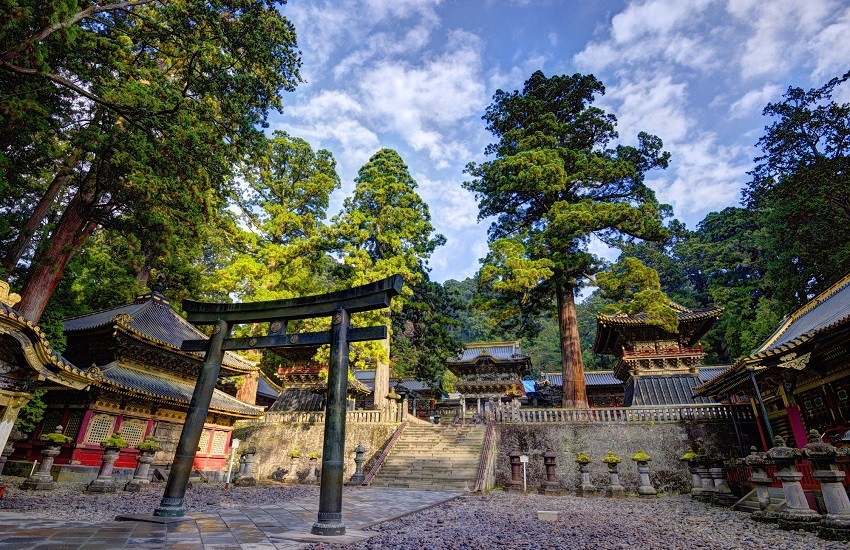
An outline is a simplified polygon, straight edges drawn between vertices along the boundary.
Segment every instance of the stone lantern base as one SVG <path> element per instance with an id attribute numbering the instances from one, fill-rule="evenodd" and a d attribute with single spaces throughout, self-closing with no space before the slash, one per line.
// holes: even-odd
<path id="1" fill-rule="evenodd" d="M 90 493 L 114 493 L 118 491 L 118 485 L 111 479 L 95 479 L 86 486 L 85 492 Z"/>
<path id="2" fill-rule="evenodd" d="M 242 476 L 237 478 L 233 481 L 233 485 L 241 487 L 254 486 L 257 484 L 257 480 L 251 476 Z"/>
<path id="3" fill-rule="evenodd" d="M 35 491 L 43 490 L 48 491 L 54 489 L 54 480 L 50 477 L 39 477 L 31 476 L 25 480 L 21 486 L 21 489 L 32 490 L 37 490 Z"/>
<path id="4" fill-rule="evenodd" d="M 567 490 L 560 484 L 561 483 L 544 481 L 538 489 L 538 493 L 542 495 L 562 496 L 567 494 Z M 521 484 L 519 489 L 521 492 Z"/>

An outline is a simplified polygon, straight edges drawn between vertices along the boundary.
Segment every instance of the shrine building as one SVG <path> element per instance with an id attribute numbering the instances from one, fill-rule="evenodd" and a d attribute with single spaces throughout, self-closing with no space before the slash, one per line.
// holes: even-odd
<path id="1" fill-rule="evenodd" d="M 749 355 L 740 359 L 728 370 L 695 389 L 698 394 L 723 399 L 737 396 L 750 401 L 757 413 L 764 447 L 768 448 L 774 435 L 783 435 L 791 446 L 803 447 L 807 442 L 807 430 L 816 429 L 833 443 L 850 441 L 850 273 L 783 320 L 772 335 Z"/>
<path id="2" fill-rule="evenodd" d="M 67 344 L 61 369 L 86 382 L 70 388 L 55 388 L 42 397 L 47 406 L 43 420 L 33 434 L 31 441 L 18 443 L 11 460 L 38 460 L 43 443 L 38 437 L 60 425 L 73 442 L 63 446 L 55 465 L 98 466 L 103 451 L 99 443 L 117 431 L 130 445 L 121 451 L 116 467 L 135 467 L 137 450 L 134 446 L 151 434 L 163 449 L 155 455 L 154 466 L 166 466 L 171 464 L 204 354 L 180 350 L 183 340 L 205 339 L 206 335 L 177 314 L 158 291 L 137 297 L 134 303 L 65 320 L 64 328 Z M 235 397 L 218 389 L 214 392 L 193 468 L 201 471 L 217 471 L 225 468 L 234 423 L 238 420 L 262 416 L 263 408 L 253 405 L 259 382 L 257 366 L 233 353 L 226 353 L 221 369 L 222 377 L 243 376 L 245 381 Z"/>
<path id="3" fill-rule="evenodd" d="M 531 359 L 522 353 L 519 341 L 503 342 L 469 343 L 459 358 L 447 362 L 447 367 L 457 378 L 454 390 L 460 394 L 460 413 L 464 419 L 469 409 L 481 416 L 491 412 L 496 408 L 502 408 L 506 402 L 518 407 L 520 398 L 525 396 L 523 377 L 531 372 Z"/>
<path id="4" fill-rule="evenodd" d="M 678 317 L 678 328 L 675 334 L 649 322 L 645 313 L 631 315 L 597 313 L 597 331 L 593 349 L 595 353 L 612 355 L 618 358 L 612 375 L 625 383 L 623 405 L 627 407 L 642 406 L 711 403 L 715 401 L 705 396 L 695 396 L 692 389 L 705 381 L 700 376 L 701 365 L 705 355 L 699 340 L 716 322 L 722 312 L 720 307 L 692 309 L 670 302 Z M 718 373 L 715 366 L 710 374 Z"/>

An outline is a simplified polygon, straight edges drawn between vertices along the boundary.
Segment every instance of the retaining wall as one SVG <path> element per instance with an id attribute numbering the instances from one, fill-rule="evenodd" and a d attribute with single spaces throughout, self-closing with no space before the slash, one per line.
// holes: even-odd
<path id="1" fill-rule="evenodd" d="M 271 423 L 255 423 L 247 425 L 237 425 L 233 432 L 235 437 L 241 440 L 239 451 L 251 446 L 257 450 L 253 472 L 258 480 L 281 480 L 290 467 L 289 451 L 298 450 L 301 454 L 298 463 L 299 478 L 303 479 L 309 469 L 309 452 L 323 453 L 324 423 L 299 423 L 293 424 Z M 363 442 L 367 449 L 364 471 L 394 432 L 399 424 L 357 423 L 347 422 L 346 428 L 344 480 L 355 472 L 354 451 L 359 443 Z M 234 463 L 234 471 L 238 470 L 238 464 Z M 321 459 L 317 467 L 321 468 Z"/>

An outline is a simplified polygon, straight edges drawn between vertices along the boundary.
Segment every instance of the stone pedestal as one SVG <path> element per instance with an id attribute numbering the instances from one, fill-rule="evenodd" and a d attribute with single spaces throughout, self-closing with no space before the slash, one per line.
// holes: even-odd
<path id="1" fill-rule="evenodd" d="M 313 484 L 317 483 L 318 478 L 317 473 L 317 461 L 318 459 L 314 457 L 309 459 L 309 470 L 304 482 L 308 484 Z"/>
<path id="2" fill-rule="evenodd" d="M 106 448 L 101 459 L 101 466 L 97 478 L 88 484 L 86 488 L 86 492 L 93 493 L 110 493 L 117 492 L 118 486 L 114 481 L 112 476 L 115 462 L 117 461 L 121 449 L 111 448 Z"/>
<path id="3" fill-rule="evenodd" d="M 2 473 L 6 463 L 8 459 L 14 451 L 14 441 L 8 441 L 0 454 L 0 484 L 2 484 Z"/>
<path id="4" fill-rule="evenodd" d="M 355 450 L 355 456 L 354 460 L 355 464 L 355 471 L 349 479 L 349 484 L 354 485 L 361 485 L 365 480 L 365 475 L 363 471 L 363 465 L 365 461 L 365 454 L 367 450 L 364 444 L 360 442 Z"/>
<path id="5" fill-rule="evenodd" d="M 692 492 L 692 497 L 701 501 L 711 501 L 714 493 L 714 483 L 709 471 L 709 463 L 707 457 L 700 457 L 695 468 L 697 476 L 699 477 L 700 483 L 698 490 Z"/>
<path id="6" fill-rule="evenodd" d="M 60 454 L 61 446 L 49 446 L 40 452 L 44 456 L 37 472 L 26 479 L 21 486 L 22 489 L 35 490 L 52 490 L 54 485 L 54 481 L 51 474 L 51 468 L 56 457 Z"/>
<path id="7" fill-rule="evenodd" d="M 639 481 L 638 494 L 641 496 L 656 496 L 657 492 L 650 480 L 648 463 L 644 461 L 637 461 L 637 468 L 639 476 Z"/>
<path id="8" fill-rule="evenodd" d="M 727 507 L 733 505 L 737 500 L 728 485 L 725 478 L 725 470 L 722 463 L 715 463 L 709 470 L 714 486 L 714 493 L 711 501 L 714 505 Z"/>
<path id="9" fill-rule="evenodd" d="M 252 473 L 255 456 L 255 452 L 244 452 L 240 458 L 239 472 L 233 482 L 234 485 L 239 486 L 255 486 L 257 482 Z"/>
<path id="10" fill-rule="evenodd" d="M 150 481 L 148 477 L 149 468 L 154 459 L 155 452 L 147 451 L 142 451 L 136 456 L 137 464 L 133 477 L 124 487 L 124 491 L 138 492 L 149 485 Z"/>
<path id="11" fill-rule="evenodd" d="M 511 480 L 506 483 L 505 489 L 511 491 L 523 491 L 523 483 L 520 458 L 522 453 L 518 451 L 509 452 L 509 458 L 511 470 Z"/>
<path id="12" fill-rule="evenodd" d="M 543 453 L 544 464 L 546 471 L 546 480 L 542 482 L 538 491 L 540 494 L 553 495 L 561 495 L 566 494 L 565 490 L 557 479 L 556 470 L 556 452 L 548 451 Z"/>
<path id="13" fill-rule="evenodd" d="M 283 480 L 292 483 L 298 482 L 298 468 L 300 460 L 300 457 L 294 456 L 290 458 L 290 465 L 285 476 L 284 476 Z"/>
<path id="14" fill-rule="evenodd" d="M 786 501 L 786 507 L 779 515 L 779 527 L 788 530 L 795 530 L 800 529 L 815 530 L 821 518 L 819 513 L 810 509 L 800 482 L 803 476 L 801 472 L 797 471 L 795 461 L 803 456 L 799 450 L 786 447 L 784 439 L 777 435 L 774 439 L 775 446 L 768 451 L 768 457 L 776 463 L 779 469 L 776 476 L 782 483 L 783 490 Z"/>

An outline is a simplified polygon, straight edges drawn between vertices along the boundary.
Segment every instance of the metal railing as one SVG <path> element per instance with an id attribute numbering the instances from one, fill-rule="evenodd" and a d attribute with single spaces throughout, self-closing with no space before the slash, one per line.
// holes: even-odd
<path id="1" fill-rule="evenodd" d="M 495 422 L 508 423 L 611 422 L 677 422 L 689 420 L 723 420 L 732 418 L 732 410 L 728 404 L 703 404 L 701 405 L 671 405 L 659 406 L 557 409 L 555 408 L 539 409 L 496 410 L 494 416 Z M 753 414 L 750 407 L 736 407 L 735 413 L 737 420 L 753 420 Z"/>

